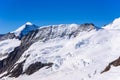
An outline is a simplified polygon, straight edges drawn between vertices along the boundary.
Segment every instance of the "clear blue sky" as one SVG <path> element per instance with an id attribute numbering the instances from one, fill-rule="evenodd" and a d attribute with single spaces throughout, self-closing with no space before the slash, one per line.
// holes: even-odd
<path id="1" fill-rule="evenodd" d="M 110 23 L 114 18 L 120 17 L 120 0 L 0 0 L 0 33 L 4 33 L 15 30 L 16 29 L 20 26 L 28 21 L 29 21 L 37 25 L 43 26 L 42 25 L 57 24 L 61 24 L 68 23 L 66 24 L 73 23 L 77 23 L 79 24 L 88 22 L 92 23 L 91 22 L 98 26 L 102 26 L 102 25 Z"/>

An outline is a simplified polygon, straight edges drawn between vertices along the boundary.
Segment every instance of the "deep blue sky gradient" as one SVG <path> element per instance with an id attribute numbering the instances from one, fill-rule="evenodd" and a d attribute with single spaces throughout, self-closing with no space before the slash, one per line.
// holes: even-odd
<path id="1" fill-rule="evenodd" d="M 62 24 L 79 23 L 77 24 L 85 23 L 90 22 L 88 23 L 93 23 L 98 26 L 101 26 L 109 23 L 116 18 L 120 17 L 120 0 L 0 0 L 0 34 L 2 33 L 6 33 L 10 31 L 12 31 L 16 29 L 28 21 L 29 21 L 37 25 L 41 26 L 43 25 Z"/>

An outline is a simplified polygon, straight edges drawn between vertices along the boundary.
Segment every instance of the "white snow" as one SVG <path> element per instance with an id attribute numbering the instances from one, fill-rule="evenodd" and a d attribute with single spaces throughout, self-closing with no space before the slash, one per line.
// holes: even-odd
<path id="1" fill-rule="evenodd" d="M 26 25 L 34 25 L 30 22 L 26 22 Z"/>
<path id="2" fill-rule="evenodd" d="M 7 57 L 9 53 L 13 51 L 15 47 L 19 46 L 21 42 L 20 40 L 16 39 L 6 39 L 8 40 L 1 41 L 0 44 L 0 60 L 1 60 Z"/>
<path id="3" fill-rule="evenodd" d="M 44 42 L 39 41 L 35 43 L 26 51 L 18 62 L 20 62 L 26 58 L 25 56 L 30 55 L 27 59 L 24 65 L 24 70 L 31 64 L 37 62 L 37 61 L 41 61 L 43 63 L 53 62 L 54 63 L 53 67 L 49 69 L 46 71 L 41 72 L 41 70 L 28 77 L 27 75 L 20 76 L 19 78 L 15 79 L 16 80 L 28 80 L 26 79 L 33 80 L 39 80 L 37 79 L 44 80 L 112 80 L 114 79 L 119 80 L 119 75 L 118 77 L 117 73 L 110 73 L 109 75 L 109 70 L 107 73 L 100 74 L 109 63 L 113 61 L 119 57 L 120 49 L 120 45 L 117 43 L 120 43 L 120 34 L 118 34 L 120 31 L 120 30 L 99 30 L 101 31 L 96 31 L 86 32 L 80 33 L 76 38 L 72 38 L 69 40 L 70 39 L 54 40 L 54 39 L 44 43 Z M 114 77 L 115 76 L 107 77 L 110 75 L 112 75 L 112 74 L 116 76 Z M 79 45 L 76 49 L 76 47 L 79 43 Z M 105 74 L 106 76 L 103 75 Z"/>
<path id="4" fill-rule="evenodd" d="M 45 42 L 39 41 L 36 42 L 30 46 L 28 50 L 24 52 L 22 56 L 17 63 L 18 63 L 26 59 L 26 61 L 23 67 L 23 71 L 25 71 L 28 67 L 31 64 L 39 61 L 43 63 L 47 63 L 51 62 L 55 64 L 50 68 L 49 69 L 43 68 L 31 75 L 30 76 L 26 75 L 21 75 L 20 77 L 16 78 L 12 78 L 6 77 L 6 79 L 5 80 L 47 80 L 120 80 L 119 73 L 120 75 L 120 68 L 119 66 L 117 67 L 112 66 L 110 70 L 111 71 L 106 72 L 102 74 L 101 73 L 109 63 L 117 59 L 120 55 L 120 44 L 119 46 L 120 40 L 120 28 L 119 30 L 120 24 L 119 25 L 120 18 L 118 18 L 111 24 L 110 24 L 108 28 L 107 26 L 102 29 L 97 31 L 93 30 L 89 32 L 82 32 L 74 38 L 75 37 L 69 38 L 71 39 L 65 38 L 60 39 L 59 37 Z M 70 25 L 68 30 L 72 31 L 72 27 L 74 30 L 78 29 L 74 27 L 78 26 L 74 24 Z M 67 29 L 65 28 L 61 28 L 64 26 L 60 25 L 61 27 L 56 30 L 59 30 L 60 32 L 64 29 Z"/>
<path id="5" fill-rule="evenodd" d="M 116 18 L 118 19 L 115 19 L 112 23 L 107 25 L 102 28 L 107 29 L 120 29 L 120 18 Z"/>

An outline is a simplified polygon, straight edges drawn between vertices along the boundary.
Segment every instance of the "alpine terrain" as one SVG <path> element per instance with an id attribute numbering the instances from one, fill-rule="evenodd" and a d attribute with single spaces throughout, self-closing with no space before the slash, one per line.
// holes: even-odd
<path id="1" fill-rule="evenodd" d="M 6 34 L 1 34 L 0 37 L 0 80 L 120 80 L 120 27 L 120 18 L 117 18 L 111 23 L 105 26 L 99 28 L 95 26 L 95 25 L 91 23 L 79 24 L 65 24 L 55 25 L 41 26 L 37 26 L 29 22 L 21 26 L 21 27 L 14 31 L 12 31 Z"/>

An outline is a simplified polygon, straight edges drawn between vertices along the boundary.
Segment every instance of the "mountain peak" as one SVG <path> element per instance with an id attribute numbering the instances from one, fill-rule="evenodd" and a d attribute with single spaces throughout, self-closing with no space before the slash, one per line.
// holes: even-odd
<path id="1" fill-rule="evenodd" d="M 120 24 L 120 17 L 118 18 L 116 18 L 113 22 L 113 24 Z"/>
<path id="2" fill-rule="evenodd" d="M 28 33 L 33 30 L 35 30 L 39 27 L 35 25 L 30 22 L 28 22 L 26 23 L 18 28 L 18 29 L 12 32 L 13 33 L 18 37 L 20 38 Z"/>
<path id="3" fill-rule="evenodd" d="M 120 29 L 120 17 L 115 19 L 114 18 L 113 22 L 103 27 L 105 29 Z"/>
<path id="4" fill-rule="evenodd" d="M 29 25 L 34 25 L 30 22 L 27 22 L 24 24 Z"/>

